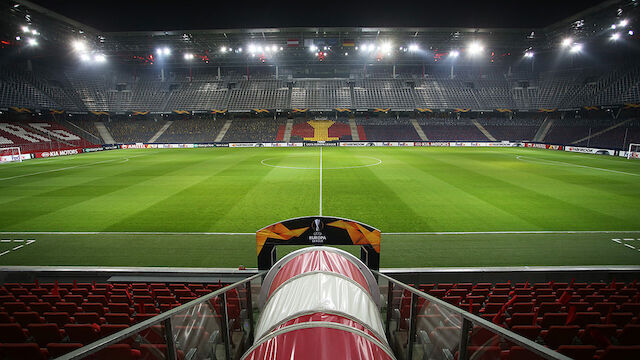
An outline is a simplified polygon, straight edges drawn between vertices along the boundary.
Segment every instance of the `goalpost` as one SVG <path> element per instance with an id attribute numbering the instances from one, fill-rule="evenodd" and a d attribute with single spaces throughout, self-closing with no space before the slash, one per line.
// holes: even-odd
<path id="1" fill-rule="evenodd" d="M 627 159 L 640 159 L 640 144 L 633 144 L 633 143 L 629 145 L 629 148 L 627 154 Z"/>
<path id="2" fill-rule="evenodd" d="M 3 147 L 5 148 L 0 148 L 0 163 L 12 162 L 16 161 L 18 162 L 22 162 L 20 147 Z"/>

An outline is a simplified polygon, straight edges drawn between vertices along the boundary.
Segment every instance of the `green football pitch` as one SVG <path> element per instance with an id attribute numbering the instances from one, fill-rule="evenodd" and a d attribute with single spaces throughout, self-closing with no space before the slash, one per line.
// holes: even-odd
<path id="1" fill-rule="evenodd" d="M 349 218 L 372 225 L 382 230 L 382 267 L 580 265 L 640 265 L 640 161 L 601 156 L 518 148 L 240 148 L 120 150 L 0 165 L 0 265 L 54 265 L 219 267 L 256 266 L 255 230 L 286 218 L 321 214 Z"/>

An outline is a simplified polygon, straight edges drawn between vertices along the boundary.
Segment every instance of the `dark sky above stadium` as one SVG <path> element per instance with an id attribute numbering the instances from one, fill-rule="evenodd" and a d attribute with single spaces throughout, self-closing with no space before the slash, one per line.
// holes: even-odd
<path id="1" fill-rule="evenodd" d="M 431 1 L 377 0 L 357 2 L 345 0 L 341 1 L 299 0 L 295 1 L 261 0 L 178 0 L 174 1 L 150 0 L 32 0 L 40 5 L 76 20 L 104 31 L 175 30 L 309 26 L 415 26 L 435 27 L 442 26 L 467 27 L 544 27 L 597 4 L 603 0 L 495 0 L 491 1 L 467 0 L 450 1 L 446 0 Z"/>

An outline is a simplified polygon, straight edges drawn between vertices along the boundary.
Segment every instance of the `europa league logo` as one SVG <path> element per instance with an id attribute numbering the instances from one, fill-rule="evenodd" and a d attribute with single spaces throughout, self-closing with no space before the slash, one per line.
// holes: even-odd
<path id="1" fill-rule="evenodd" d="M 314 231 L 315 232 L 319 232 L 323 230 L 324 225 L 321 221 L 320 219 L 315 219 L 312 224 L 311 226 Z"/>

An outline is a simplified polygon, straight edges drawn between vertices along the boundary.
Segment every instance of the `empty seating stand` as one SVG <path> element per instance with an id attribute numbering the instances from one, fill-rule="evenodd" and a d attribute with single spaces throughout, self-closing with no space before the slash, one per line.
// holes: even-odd
<path id="1" fill-rule="evenodd" d="M 140 283 L 6 283 L 0 286 L 0 359 L 45 359 L 57 357 L 90 343 L 102 337 L 110 335 L 199 297 L 222 288 L 226 284 Z M 150 343 L 137 348 L 134 341 L 126 340 L 119 344 L 111 346 L 95 355 L 97 359 L 118 358 L 134 358 L 155 359 L 150 353 L 166 353 L 163 336 L 150 336 L 144 338 Z M 228 298 L 229 318 L 240 316 L 238 302 L 243 295 Z"/>

